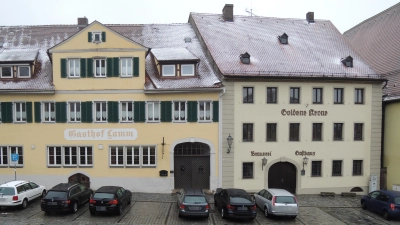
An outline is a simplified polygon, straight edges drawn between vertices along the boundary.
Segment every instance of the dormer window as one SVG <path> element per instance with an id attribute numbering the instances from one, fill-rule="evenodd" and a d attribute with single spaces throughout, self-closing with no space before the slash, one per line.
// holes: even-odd
<path id="1" fill-rule="evenodd" d="M 18 66 L 18 77 L 21 78 L 30 78 L 30 67 L 28 66 Z"/>
<path id="2" fill-rule="evenodd" d="M 181 76 L 194 76 L 194 64 L 181 64 Z"/>
<path id="3" fill-rule="evenodd" d="M 280 36 L 278 36 L 278 38 L 281 44 L 288 44 L 288 35 L 285 33 Z"/>
<path id="4" fill-rule="evenodd" d="M 106 40 L 106 32 L 94 31 L 92 32 L 88 32 L 88 42 L 97 43 L 105 42 Z"/>
<path id="5" fill-rule="evenodd" d="M 170 78 L 175 77 L 188 77 L 196 75 L 196 65 L 199 63 L 200 59 L 192 53 L 186 48 L 158 48 L 150 50 L 158 64 L 157 67 L 161 77 L 166 77 Z"/>
<path id="6" fill-rule="evenodd" d="M 349 57 L 343 58 L 342 57 L 341 62 L 347 67 L 353 67 L 353 58 L 351 56 L 347 56 Z"/>
<path id="7" fill-rule="evenodd" d="M 0 75 L 1 78 L 13 78 L 13 73 L 12 66 L 1 66 Z"/>
<path id="8" fill-rule="evenodd" d="M 250 64 L 250 54 L 246 52 L 246 53 L 240 55 L 241 62 L 244 64 Z"/>
<path id="9" fill-rule="evenodd" d="M 175 65 L 162 65 L 162 76 L 175 76 Z"/>
<path id="10" fill-rule="evenodd" d="M 94 39 L 93 37 L 94 42 L 100 42 L 101 40 L 101 33 L 93 33 L 93 35 Z"/>

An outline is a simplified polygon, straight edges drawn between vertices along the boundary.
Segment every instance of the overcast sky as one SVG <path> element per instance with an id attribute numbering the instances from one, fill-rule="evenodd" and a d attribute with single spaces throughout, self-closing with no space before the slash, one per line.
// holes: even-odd
<path id="1" fill-rule="evenodd" d="M 160 24 L 171 23 L 187 23 L 190 12 L 207 13 L 213 13 L 220 14 L 224 5 L 228 3 L 234 5 L 234 15 L 249 15 L 251 8 L 254 15 L 258 16 L 288 18 L 305 18 L 306 13 L 310 11 L 314 12 L 315 19 L 323 19 L 330 20 L 338 29 L 342 33 L 361 22 L 390 7 L 398 3 L 398 0 L 199 0 L 195 1 L 191 0 L 92 0 L 11 0 L 6 3 L 1 5 L 0 22 L 1 26 L 30 25 L 69 24 L 77 24 L 77 18 L 86 16 L 90 22 L 96 20 L 104 24 L 143 24 L 156 23 Z"/>

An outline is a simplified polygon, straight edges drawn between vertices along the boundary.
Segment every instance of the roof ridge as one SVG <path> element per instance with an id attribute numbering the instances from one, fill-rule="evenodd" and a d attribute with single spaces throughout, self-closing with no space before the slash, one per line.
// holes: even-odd
<path id="1" fill-rule="evenodd" d="M 51 24 L 47 25 L 11 25 L 13 26 L 0 25 L 0 28 L 19 28 L 36 27 L 55 27 L 64 26 L 75 27 L 73 26 L 77 27 L 79 25 L 75 24 Z"/>
<path id="2" fill-rule="evenodd" d="M 304 19 L 299 18 L 295 18 L 277 17 L 260 16 L 256 16 L 240 15 L 234 15 L 234 19 L 235 17 L 244 18 L 258 18 L 256 19 L 262 18 L 271 19 L 288 20 L 305 21 L 307 21 L 305 17 Z M 190 14 L 204 15 L 213 16 L 222 16 L 222 14 L 204 13 L 193 13 L 191 12 Z M 329 21 L 330 23 L 330 20 L 326 19 L 314 19 L 314 21 Z"/>

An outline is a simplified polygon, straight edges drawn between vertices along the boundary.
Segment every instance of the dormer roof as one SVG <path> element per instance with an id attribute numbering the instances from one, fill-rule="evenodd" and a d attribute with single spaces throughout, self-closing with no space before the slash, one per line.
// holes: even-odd
<path id="1" fill-rule="evenodd" d="M 39 49 L 3 49 L 5 50 L 0 50 L 0 63 L 5 62 L 32 62 L 36 60 L 38 53 Z"/>
<path id="2" fill-rule="evenodd" d="M 192 53 L 187 49 L 182 47 L 177 47 L 175 48 L 155 48 L 151 49 L 151 52 L 154 56 L 159 62 L 166 61 L 197 61 L 200 59 Z"/>

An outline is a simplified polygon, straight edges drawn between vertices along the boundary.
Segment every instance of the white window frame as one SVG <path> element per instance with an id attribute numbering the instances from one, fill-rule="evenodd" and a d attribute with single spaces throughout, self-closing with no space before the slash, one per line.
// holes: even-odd
<path id="1" fill-rule="evenodd" d="M 47 149 L 47 163 L 48 167 L 61 167 L 63 163 L 63 156 L 62 151 L 63 153 L 63 147 L 59 146 L 48 146 Z M 50 156 L 50 152 L 51 150 L 54 151 L 54 155 L 52 156 Z M 51 158 L 52 157 L 54 161 L 54 164 L 50 164 Z M 57 157 L 60 157 L 60 161 L 58 164 L 57 161 Z M 60 150 L 59 154 L 57 154 L 57 148 L 60 148 Z"/>
<path id="2" fill-rule="evenodd" d="M 211 122 L 212 120 L 212 102 L 210 101 L 199 101 L 198 108 L 198 121 L 201 122 Z M 209 104 L 209 119 L 206 119 L 206 104 Z M 204 114 L 203 119 L 201 119 L 201 113 L 203 113 Z M 202 112 L 201 108 L 202 104 L 204 108 Z"/>
<path id="3" fill-rule="evenodd" d="M 133 77 L 133 61 L 132 57 L 121 57 L 120 60 L 120 71 L 121 77 Z M 123 63 L 125 60 L 126 64 L 125 68 L 124 69 Z M 131 68 L 130 66 L 130 70 L 128 65 L 130 62 Z"/>
<path id="4" fill-rule="evenodd" d="M 2 113 L 1 105 L 1 101 L 0 103 L 0 123 L 2 123 L 2 118 L 1 113 L 2 115 L 1 111 Z"/>
<path id="5" fill-rule="evenodd" d="M 31 76 L 31 69 L 29 65 L 19 65 L 17 70 L 18 78 L 30 78 Z M 23 66 L 24 67 L 28 68 L 28 76 L 21 76 L 20 70 Z"/>
<path id="6" fill-rule="evenodd" d="M 134 105 L 132 101 L 121 101 L 119 105 L 120 105 L 120 109 L 119 118 L 121 123 L 132 123 L 134 119 Z M 131 119 L 129 119 L 129 105 L 131 105 Z M 124 112 L 123 108 L 124 104 L 126 108 L 125 111 L 126 115 L 124 120 L 123 113 Z"/>
<path id="7" fill-rule="evenodd" d="M 126 153 L 125 155 L 126 157 L 125 158 L 126 166 L 131 167 L 139 167 L 141 164 L 141 151 L 140 146 L 126 146 L 125 149 L 126 150 L 125 153 Z M 132 164 L 128 164 L 128 152 L 132 151 L 130 152 L 132 152 L 131 157 L 132 155 Z M 135 157 L 138 157 L 139 159 L 138 163 L 136 165 L 135 162 Z M 135 154 L 135 150 L 139 151 L 138 152 L 138 154 Z"/>
<path id="8" fill-rule="evenodd" d="M 24 165 L 24 150 L 22 146 L 8 146 L 9 151 L 8 152 L 10 158 L 9 159 L 9 163 L 10 167 L 15 165 L 11 162 L 12 148 L 21 148 L 21 152 L 23 154 L 20 154 L 20 152 L 17 151 L 19 155 L 19 157 L 22 157 L 23 163 L 21 164 L 20 165 L 18 160 L 16 166 L 17 167 L 23 167 Z"/>
<path id="9" fill-rule="evenodd" d="M 107 102 L 105 101 L 94 101 L 94 111 L 93 109 L 94 116 L 93 114 L 94 118 L 95 123 L 96 122 L 103 123 L 108 121 L 108 111 Z M 96 117 L 97 111 L 97 104 L 100 104 L 100 108 L 101 106 L 99 113 L 100 111 L 101 115 L 104 113 L 102 107 L 101 107 L 104 103 L 105 105 L 105 119 L 104 121 L 102 115 L 98 121 L 97 119 L 97 115 Z"/>
<path id="10" fill-rule="evenodd" d="M 55 103 L 53 102 L 42 102 L 42 121 L 48 123 L 55 123 L 56 117 L 56 110 Z M 48 106 L 48 117 L 46 120 L 46 106 Z M 53 105 L 53 107 L 54 111 L 52 113 L 51 109 L 51 105 Z M 54 119 L 52 120 L 51 114 L 53 113 Z"/>
<path id="11" fill-rule="evenodd" d="M 91 146 L 78 146 L 78 165 L 80 166 L 84 166 L 84 167 L 88 166 L 92 167 L 93 165 L 93 152 L 94 154 L 93 147 Z M 85 162 L 87 163 L 82 163 L 81 158 L 81 156 L 84 156 L 85 158 Z M 84 149 L 85 153 L 84 155 L 81 155 L 81 148 Z M 88 162 L 88 158 L 91 158 L 92 163 L 90 165 Z M 91 148 L 91 155 L 88 154 L 88 148 Z"/>
<path id="12" fill-rule="evenodd" d="M 79 147 L 75 146 L 64 146 L 62 149 L 62 158 L 63 166 L 66 167 L 75 167 L 77 166 L 80 159 L 79 158 Z M 67 164 L 65 158 L 68 157 L 71 163 Z M 74 154 L 72 154 L 72 148 L 75 148 L 76 152 L 74 156 Z M 66 148 L 69 148 L 70 153 L 68 154 L 66 154 Z M 75 156 L 76 162 L 75 164 L 72 163 Z"/>
<path id="13" fill-rule="evenodd" d="M 157 150 L 156 146 L 142 146 L 142 155 L 141 159 L 142 159 L 141 165 L 144 167 L 153 167 L 157 165 Z M 151 163 L 151 159 L 152 155 L 154 157 L 154 164 Z M 154 155 L 153 155 L 150 154 L 152 147 L 154 150 Z M 144 163 L 144 159 L 147 158 L 148 162 L 147 164 Z M 144 154 L 147 152 L 148 152 L 148 154 Z"/>
<path id="14" fill-rule="evenodd" d="M 27 121 L 27 117 L 26 113 L 27 115 L 26 108 L 26 102 L 14 102 L 13 105 L 14 105 L 13 109 L 14 113 L 13 112 L 14 121 L 17 123 L 26 123 Z M 21 119 L 19 120 L 17 120 L 18 116 L 17 118 L 17 105 L 19 105 L 21 110 L 19 113 L 18 113 Z M 24 106 L 25 110 L 25 111 L 22 110 Z M 25 117 L 25 118 L 23 117 L 24 115 Z M 23 120 L 24 119 L 26 120 Z"/>
<path id="15" fill-rule="evenodd" d="M 105 58 L 94 58 L 93 61 L 94 61 L 93 64 L 94 77 L 100 78 L 104 78 L 107 77 L 107 63 Z M 98 62 L 99 62 L 101 66 L 101 62 L 104 62 L 104 71 L 104 75 L 101 74 L 101 68 L 103 68 L 103 67 L 99 67 L 100 69 L 100 75 L 97 75 L 96 64 Z"/>
<path id="16" fill-rule="evenodd" d="M 13 78 L 14 73 L 13 68 L 13 66 L 9 65 L 2 65 L 0 68 L 0 77 L 3 78 Z M 11 76 L 3 76 L 3 73 L 2 72 L 4 67 L 8 67 L 11 68 Z"/>
<path id="17" fill-rule="evenodd" d="M 9 154 L 8 146 L 0 146 L 0 167 L 8 167 L 9 164 L 11 160 L 11 158 Z M 7 161 L 5 164 L 4 161 L 4 157 Z M 3 153 L 4 151 L 2 150 L 5 150 L 5 153 Z"/>
<path id="18" fill-rule="evenodd" d="M 82 117 L 82 113 L 81 102 L 77 101 L 70 101 L 72 102 L 68 102 L 68 122 L 75 123 L 81 123 Z M 78 112 L 77 111 L 77 106 L 79 106 L 79 122 L 77 119 Z M 71 112 L 71 105 L 74 104 L 74 112 Z M 71 115 L 74 115 L 74 119 L 76 120 L 72 120 Z"/>
<path id="19" fill-rule="evenodd" d="M 122 146 L 110 146 L 109 149 L 109 163 L 110 167 L 121 167 L 125 166 L 126 159 L 125 148 Z M 122 161 L 119 160 L 119 158 L 121 155 L 119 153 L 120 150 L 122 150 Z M 115 157 L 115 164 L 113 164 L 112 159 L 112 157 Z M 113 154 L 112 153 L 112 149 L 115 149 L 115 155 Z"/>
<path id="20" fill-rule="evenodd" d="M 187 118 L 187 102 L 185 101 L 173 101 L 173 112 L 172 117 L 173 115 L 173 121 L 176 122 L 186 122 Z M 178 103 L 179 103 L 179 108 L 177 112 L 178 112 L 178 119 L 175 119 L 175 114 L 176 110 L 175 109 L 175 104 Z M 182 110 L 181 109 L 181 103 L 183 103 L 185 108 L 183 113 L 184 115 L 184 119 L 181 119 Z"/>
<path id="21" fill-rule="evenodd" d="M 181 64 L 181 76 L 194 76 L 195 74 L 195 68 L 194 64 Z M 183 67 L 188 67 L 190 66 L 192 70 L 192 73 L 188 74 L 184 74 L 183 71 Z"/>
<path id="22" fill-rule="evenodd" d="M 68 77 L 71 78 L 79 78 L 80 76 L 80 71 L 81 73 L 80 68 L 81 70 L 80 59 L 78 58 L 70 58 L 72 59 L 68 59 Z M 73 63 L 73 70 L 74 70 L 72 74 L 71 71 L 71 63 Z M 78 66 L 75 65 L 78 63 Z"/>
<path id="23" fill-rule="evenodd" d="M 162 76 L 165 77 L 171 77 L 176 76 L 176 65 L 162 65 Z M 165 68 L 169 68 L 167 67 L 172 67 L 173 69 L 173 73 L 171 74 L 166 74 L 165 72 Z"/>
<path id="24" fill-rule="evenodd" d="M 160 122 L 161 112 L 160 114 L 161 109 L 161 105 L 159 101 L 150 101 L 146 103 L 147 110 L 147 122 Z M 155 106 L 158 105 L 158 119 L 155 118 Z M 150 115 L 152 115 L 152 117 L 150 120 Z M 152 107 L 151 109 L 149 108 Z"/>
<path id="25" fill-rule="evenodd" d="M 102 41 L 102 32 L 97 31 L 93 31 L 95 32 L 92 32 L 92 42 L 95 43 L 101 43 Z M 96 39 L 96 35 L 99 35 L 99 39 L 97 41 Z"/>

